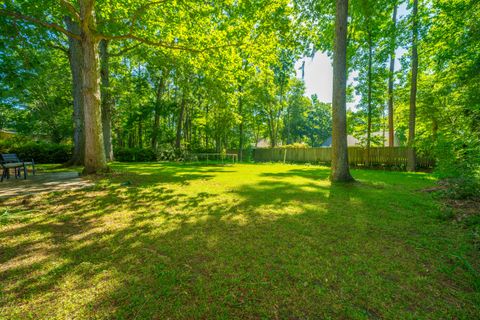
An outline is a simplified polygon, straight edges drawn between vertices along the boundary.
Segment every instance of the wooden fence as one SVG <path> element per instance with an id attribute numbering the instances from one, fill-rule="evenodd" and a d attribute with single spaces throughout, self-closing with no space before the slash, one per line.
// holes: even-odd
<path id="1" fill-rule="evenodd" d="M 331 163 L 331 147 L 318 147 L 316 148 L 258 148 L 253 150 L 253 159 L 257 162 L 280 162 L 313 163 Z M 368 149 L 360 147 L 348 147 L 349 164 L 353 166 L 370 166 L 374 167 L 381 166 L 405 168 L 407 162 L 407 147 L 371 147 L 368 156 Z M 423 156 L 417 156 L 417 166 L 421 168 L 429 168 L 433 167 L 434 163 L 433 159 Z"/>

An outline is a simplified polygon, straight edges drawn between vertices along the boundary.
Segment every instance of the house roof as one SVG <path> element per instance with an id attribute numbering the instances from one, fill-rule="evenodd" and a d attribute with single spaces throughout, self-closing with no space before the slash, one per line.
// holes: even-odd
<path id="1" fill-rule="evenodd" d="M 347 138 L 347 146 L 355 146 L 359 144 L 361 142 L 353 136 L 352 135 L 348 135 Z M 332 143 L 332 137 L 328 137 L 321 146 L 324 147 L 331 147 Z"/>
<path id="2" fill-rule="evenodd" d="M 347 145 L 350 146 L 357 146 L 361 144 L 361 141 L 353 136 L 348 134 L 347 139 Z M 378 131 L 376 132 L 372 132 L 371 135 L 373 137 L 383 137 L 385 134 L 385 143 L 388 144 L 389 137 L 389 133 L 387 130 L 385 133 L 382 131 Z M 332 143 L 332 137 L 330 137 L 320 146 L 325 147 L 331 147 Z M 395 136 L 394 139 L 394 146 L 400 146 L 400 142 L 397 136 Z M 366 135 L 363 135 L 362 138 L 366 138 Z"/>

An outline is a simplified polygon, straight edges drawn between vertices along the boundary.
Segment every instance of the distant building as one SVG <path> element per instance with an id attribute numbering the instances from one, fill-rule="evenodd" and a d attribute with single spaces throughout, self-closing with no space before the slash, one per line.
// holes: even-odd
<path id="1" fill-rule="evenodd" d="M 347 146 L 358 146 L 360 145 L 360 141 L 353 136 L 352 135 L 348 135 L 347 138 Z M 331 147 L 332 145 L 332 137 L 328 137 L 321 146 L 322 147 Z"/>
<path id="2" fill-rule="evenodd" d="M 255 148 L 270 148 L 271 146 L 270 140 L 266 138 L 261 138 L 255 143 L 251 145 Z M 277 146 L 281 146 L 282 145 L 281 141 L 278 141 Z"/>
<path id="3" fill-rule="evenodd" d="M 362 136 L 360 140 L 351 135 L 347 135 L 347 146 L 351 147 L 356 146 L 362 146 L 362 140 L 365 141 L 366 139 L 366 135 Z M 382 140 L 385 133 L 385 135 L 384 146 L 388 146 L 389 134 L 387 130 L 384 134 L 383 130 L 376 132 L 372 132 L 371 134 L 372 138 L 376 138 L 374 139 L 378 141 L 378 139 Z M 332 137 L 330 137 L 320 146 L 323 147 L 331 147 L 332 143 Z M 394 139 L 394 146 L 401 146 L 401 144 L 397 136 L 395 136 Z M 375 143 L 371 145 L 378 145 L 378 143 Z"/>
<path id="4" fill-rule="evenodd" d="M 270 144 L 268 140 L 263 138 L 261 139 L 259 139 L 254 145 L 254 147 L 259 148 L 266 148 L 270 147 Z"/>

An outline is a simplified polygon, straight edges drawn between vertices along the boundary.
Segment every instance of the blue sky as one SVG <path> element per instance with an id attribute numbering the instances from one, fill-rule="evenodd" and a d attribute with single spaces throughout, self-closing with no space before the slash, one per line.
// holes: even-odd
<path id="1" fill-rule="evenodd" d="M 313 59 L 309 57 L 303 58 L 296 62 L 297 77 L 302 78 L 302 73 L 300 69 L 304 60 L 305 62 L 305 70 L 304 79 L 306 87 L 306 96 L 310 96 L 316 93 L 320 101 L 325 102 L 332 102 L 332 90 L 333 76 L 332 61 L 325 53 L 317 52 Z M 406 52 L 406 50 L 402 48 L 398 48 L 396 52 L 396 57 L 395 70 L 400 70 L 400 59 Z M 402 19 L 408 12 L 405 3 L 399 7 L 398 14 L 398 19 Z M 349 76 L 349 83 L 354 83 L 353 79 L 357 76 L 356 72 L 352 72 Z M 360 100 L 359 96 L 355 97 L 356 102 L 347 104 L 349 108 L 354 108 L 355 104 Z"/>

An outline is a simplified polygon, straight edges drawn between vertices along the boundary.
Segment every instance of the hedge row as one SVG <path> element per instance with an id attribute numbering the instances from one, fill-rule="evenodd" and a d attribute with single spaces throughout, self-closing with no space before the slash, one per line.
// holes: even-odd
<path id="1" fill-rule="evenodd" d="M 152 149 L 140 148 L 123 148 L 114 150 L 115 161 L 128 162 L 147 162 L 156 161 L 157 157 Z"/>
<path id="2" fill-rule="evenodd" d="M 63 163 L 69 161 L 72 155 L 72 145 L 56 144 L 44 142 L 34 142 L 11 144 L 7 142 L 2 142 L 0 145 L 0 153 L 16 153 L 20 159 L 25 161 L 29 161 L 33 158 L 36 163 Z"/>

